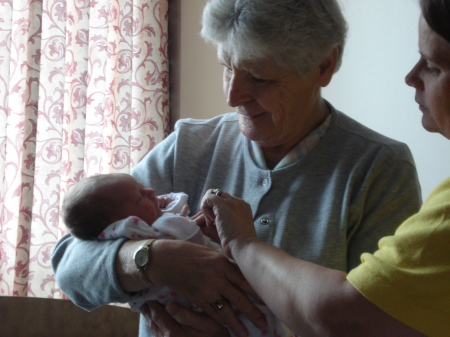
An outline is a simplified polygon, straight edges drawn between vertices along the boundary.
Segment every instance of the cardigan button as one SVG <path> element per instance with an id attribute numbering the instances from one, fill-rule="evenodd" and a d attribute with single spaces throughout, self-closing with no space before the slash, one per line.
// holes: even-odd
<path id="1" fill-rule="evenodd" d="M 260 221 L 261 225 L 268 225 L 270 222 L 271 221 L 267 218 L 262 218 Z"/>

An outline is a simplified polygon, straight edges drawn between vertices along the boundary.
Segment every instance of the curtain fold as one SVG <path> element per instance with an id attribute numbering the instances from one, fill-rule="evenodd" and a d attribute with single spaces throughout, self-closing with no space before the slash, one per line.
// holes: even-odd
<path id="1" fill-rule="evenodd" d="M 94 1 L 32 0 L 2 0 L 0 7 L 0 175 L 0 295 L 31 296 L 65 298 L 55 283 L 50 263 L 50 257 L 55 243 L 67 231 L 59 216 L 59 208 L 66 191 L 84 177 L 100 173 L 127 172 L 169 133 L 167 29 L 168 19 L 168 0 L 98 0 Z"/>

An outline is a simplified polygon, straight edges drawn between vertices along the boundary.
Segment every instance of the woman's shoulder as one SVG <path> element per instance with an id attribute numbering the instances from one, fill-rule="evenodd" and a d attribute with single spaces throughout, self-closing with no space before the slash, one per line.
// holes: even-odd
<path id="1" fill-rule="evenodd" d="M 231 112 L 216 116 L 210 119 L 199 119 L 191 118 L 181 119 L 176 122 L 175 127 L 175 131 L 183 128 L 215 128 L 223 126 L 229 126 L 233 127 L 237 125 L 238 118 L 236 113 Z"/>
<path id="2" fill-rule="evenodd" d="M 219 115 L 211 119 L 206 120 L 198 119 L 182 119 L 177 122 L 175 128 L 175 132 L 178 144 L 185 147 L 187 146 L 196 148 L 199 144 L 203 144 L 205 146 L 211 146 L 217 143 L 223 143 L 226 139 L 228 144 L 231 138 L 238 141 L 240 133 L 237 114 L 235 113 L 226 113 L 228 114 Z"/>
<path id="3" fill-rule="evenodd" d="M 340 138 L 339 142 L 345 142 L 345 140 L 355 143 L 369 151 L 372 149 L 376 151 L 379 151 L 383 149 L 388 152 L 397 157 L 401 157 L 409 161 L 412 161 L 412 156 L 409 147 L 404 143 L 395 139 L 382 134 L 372 129 L 340 111 L 336 110 L 334 112 L 334 121 L 333 123 L 335 132 L 335 136 Z"/>

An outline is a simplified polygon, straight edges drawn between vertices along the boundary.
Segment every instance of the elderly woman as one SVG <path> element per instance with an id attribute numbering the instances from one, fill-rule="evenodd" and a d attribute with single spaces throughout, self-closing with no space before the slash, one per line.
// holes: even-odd
<path id="1" fill-rule="evenodd" d="M 361 253 L 375 250 L 378 239 L 395 231 L 396 226 L 418 210 L 421 202 L 420 191 L 413 159 L 407 146 L 370 130 L 339 111 L 321 97 L 321 88 L 328 85 L 341 62 L 346 32 L 346 24 L 336 0 L 211 0 L 205 8 L 202 35 L 217 47 L 219 60 L 224 66 L 224 89 L 228 104 L 237 111 L 208 120 L 182 120 L 177 123 L 175 131 L 134 168 L 132 174 L 145 186 L 151 186 L 160 194 L 181 190 L 189 195 L 189 206 L 193 213 L 199 210 L 201 199 L 210 187 L 220 187 L 250 204 L 257 233 L 260 239 L 285 251 L 292 256 L 345 272 L 358 265 Z M 157 240 L 149 247 L 142 241 L 85 242 L 66 235 L 59 241 L 52 258 L 57 281 L 63 291 L 78 305 L 89 310 L 110 302 L 131 301 L 134 292 L 156 285 L 167 286 L 199 307 L 215 321 L 228 326 L 236 335 L 245 336 L 248 332 L 235 313 L 234 307 L 258 327 L 265 326 L 264 317 L 244 293 L 252 290 L 236 266 L 221 254 L 187 242 Z M 297 283 L 296 275 L 288 278 L 289 282 Z M 206 327 L 205 336 L 213 336 Z M 148 333 L 143 323 L 140 331 Z M 194 336 L 202 336 L 201 332 L 195 331 Z"/>
<path id="2" fill-rule="evenodd" d="M 203 200 L 203 210 L 211 229 L 216 229 L 210 224 L 215 220 L 221 243 L 227 255 L 235 260 L 250 283 L 275 315 L 301 336 L 350 336 L 354 337 L 389 336 L 409 336 L 449 337 L 450 331 L 450 178 L 446 178 L 430 195 L 419 212 L 404 222 L 393 235 L 379 241 L 379 250 L 372 254 L 362 254 L 362 264 L 348 274 L 298 259 L 269 244 L 258 239 L 253 224 L 250 206 L 243 201 L 226 193 L 207 193 Z M 442 0 L 421 0 L 422 15 L 419 24 L 419 42 L 420 60 L 406 77 L 406 83 L 416 89 L 416 100 L 423 114 L 422 123 L 425 129 L 431 132 L 438 132 L 450 140 L 450 2 Z M 169 308 L 176 319 L 183 324 L 189 319 L 191 327 L 199 318 L 181 308 Z M 159 320 L 157 324 L 169 323 Z M 183 337 L 189 334 L 176 334 Z M 302 218 L 297 222 L 302 225 Z"/>

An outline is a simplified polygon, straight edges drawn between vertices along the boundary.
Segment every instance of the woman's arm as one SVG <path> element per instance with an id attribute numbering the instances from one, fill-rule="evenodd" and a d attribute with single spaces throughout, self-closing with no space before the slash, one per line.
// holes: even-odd
<path id="1" fill-rule="evenodd" d="M 249 282 L 274 314 L 295 332 L 303 336 L 365 336 L 424 336 L 389 316 L 366 299 L 346 280 L 346 274 L 295 258 L 277 248 L 257 239 L 253 224 L 250 206 L 241 200 L 224 193 L 219 196 L 209 193 L 204 196 L 202 210 L 210 226 L 214 220 L 226 255 L 234 259 Z"/>
<path id="2" fill-rule="evenodd" d="M 375 336 L 424 336 L 391 317 L 371 303 L 354 288 L 346 279 L 346 273 L 330 269 L 292 257 L 283 251 L 257 239 L 236 239 L 230 242 L 230 251 L 246 277 L 274 314 L 297 333 L 303 336 L 362 336 L 366 337 Z M 278 288 L 282 291 L 273 291 Z"/>
<path id="3" fill-rule="evenodd" d="M 157 240 L 151 247 L 151 262 L 148 269 L 148 277 L 157 285 L 165 285 L 201 308 L 211 317 L 221 324 L 226 324 L 237 336 L 246 335 L 247 331 L 232 309 L 232 304 L 257 326 L 265 326 L 264 316 L 248 298 L 244 292 L 254 292 L 242 275 L 237 266 L 229 261 L 224 255 L 199 245 L 177 240 Z M 134 292 L 147 288 L 148 284 L 141 280 L 133 259 L 134 251 L 146 241 L 105 240 L 101 241 L 86 241 L 77 239 L 67 235 L 60 240 L 52 256 L 52 262 L 58 284 L 74 303 L 88 310 L 92 310 L 102 305 L 112 302 L 124 302 L 132 300 Z M 212 303 L 222 299 L 229 301 L 222 311 L 213 308 Z"/>
<path id="4" fill-rule="evenodd" d="M 68 297 L 77 305 L 87 310 L 93 310 L 98 307 L 113 302 L 126 302 L 132 299 L 132 294 L 123 291 L 115 275 L 114 269 L 116 253 L 125 239 L 96 241 L 80 240 L 67 234 L 58 241 L 52 255 L 51 260 L 57 284 Z"/>
<path id="5" fill-rule="evenodd" d="M 230 262 L 223 254 L 213 251 L 206 247 L 179 240 L 157 240 L 150 246 L 150 263 L 148 267 L 148 277 L 154 284 L 167 286 L 179 295 L 185 297 L 192 303 L 197 305 L 210 317 L 222 324 L 229 326 L 234 333 L 239 336 L 247 336 L 247 330 L 234 313 L 232 306 L 244 314 L 251 322 L 260 327 L 265 327 L 265 320 L 263 315 L 244 293 L 254 294 L 253 290 L 243 276 L 236 265 Z M 130 241 L 124 242 L 118 252 L 116 263 L 116 272 L 119 283 L 126 292 L 133 292 L 149 286 L 141 279 L 132 259 L 134 251 L 146 241 Z M 224 298 L 228 303 L 223 310 L 219 311 L 212 306 L 212 303 Z"/>

